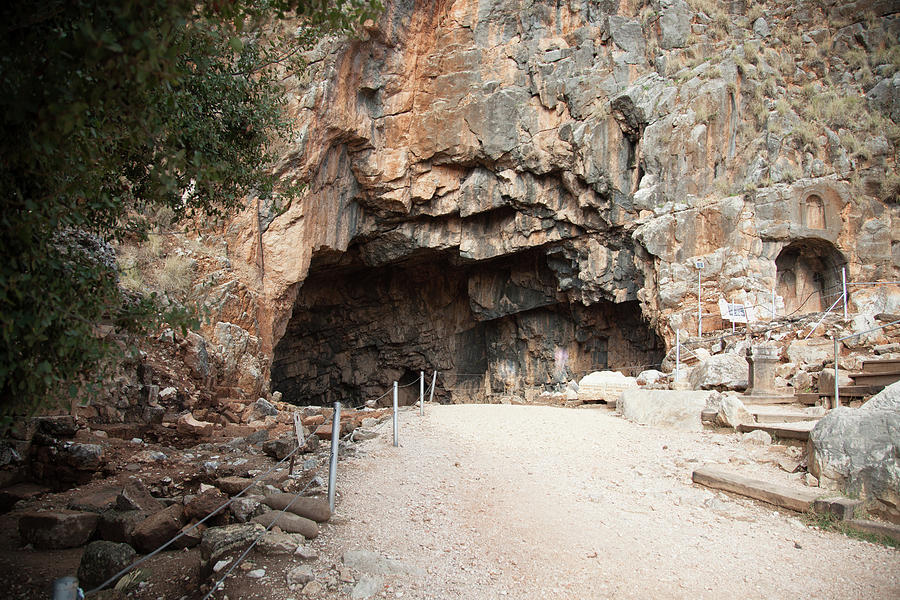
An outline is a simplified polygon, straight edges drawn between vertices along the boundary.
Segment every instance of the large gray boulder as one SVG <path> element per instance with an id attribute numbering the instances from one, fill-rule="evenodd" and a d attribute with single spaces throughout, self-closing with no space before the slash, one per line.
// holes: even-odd
<path id="1" fill-rule="evenodd" d="M 725 353 L 715 355 L 703 361 L 691 372 L 690 383 L 692 388 L 698 390 L 743 390 L 747 388 L 749 367 L 746 358 L 736 353 Z"/>
<path id="2" fill-rule="evenodd" d="M 654 390 L 634 388 L 623 391 L 617 406 L 617 411 L 627 419 L 640 424 L 660 426 L 689 431 L 702 431 L 701 413 L 705 407 L 708 398 L 713 392 Z"/>
<path id="3" fill-rule="evenodd" d="M 842 407 L 833 410 L 820 420 L 810 433 L 809 446 L 809 471 L 820 480 L 820 485 L 838 489 L 862 499 L 880 502 L 882 510 L 900 517 L 900 381 L 888 387 L 858 409 Z"/>

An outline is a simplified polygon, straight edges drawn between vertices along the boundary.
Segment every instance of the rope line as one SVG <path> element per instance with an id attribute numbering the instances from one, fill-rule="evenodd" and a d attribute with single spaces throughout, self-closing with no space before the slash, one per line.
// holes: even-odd
<path id="1" fill-rule="evenodd" d="M 88 591 L 87 596 L 101 590 L 111 583 L 130 571 L 158 554 L 167 548 L 176 541 L 186 535 L 230 505 L 260 480 L 270 474 L 280 465 L 286 461 L 301 449 L 315 433 L 311 432 L 309 436 L 305 438 L 303 446 L 298 446 L 291 452 L 282 459 L 276 463 L 267 471 L 259 475 L 255 478 L 243 489 L 205 517 L 190 527 L 181 531 L 175 536 L 148 554 L 133 563 L 129 566 L 121 570 L 98 586 Z"/>

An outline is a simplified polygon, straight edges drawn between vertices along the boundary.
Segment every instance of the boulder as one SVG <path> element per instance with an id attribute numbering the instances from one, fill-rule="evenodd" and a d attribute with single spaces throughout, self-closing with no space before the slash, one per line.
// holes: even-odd
<path id="1" fill-rule="evenodd" d="M 245 550 L 263 533 L 264 527 L 256 523 L 246 523 L 217 527 L 210 527 L 203 532 L 200 548 L 202 560 L 208 563 L 214 563 L 230 552 L 241 552 Z"/>
<path id="2" fill-rule="evenodd" d="M 141 480 L 137 479 L 125 485 L 116 498 L 116 507 L 120 510 L 126 511 L 131 510 L 139 510 L 149 514 L 157 512 L 165 508 L 161 501 L 153 497 L 146 488 Z"/>
<path id="3" fill-rule="evenodd" d="M 878 501 L 886 512 L 900 518 L 900 382 L 890 385 L 858 409 L 842 407 L 832 410 L 818 422 L 810 433 L 809 444 L 809 472 L 819 479 L 820 486 L 834 488 L 865 500 Z"/>
<path id="4" fill-rule="evenodd" d="M 657 370 L 651 369 L 640 372 L 636 379 L 636 383 L 640 386 L 647 386 L 654 385 L 667 378 L 666 374 Z"/>
<path id="5" fill-rule="evenodd" d="M 638 387 L 636 379 L 615 371 L 604 371 L 600 372 L 592 372 L 581 379 L 578 383 L 578 399 L 583 402 L 593 401 L 616 402 L 623 390 Z"/>
<path id="6" fill-rule="evenodd" d="M 122 489 L 121 486 L 115 485 L 79 493 L 71 497 L 67 505 L 67 509 L 78 511 L 87 511 L 100 513 L 116 507 L 117 500 L 118 496 Z"/>
<path id="7" fill-rule="evenodd" d="M 286 532 L 301 534 L 308 539 L 313 539 L 317 537 L 319 532 L 318 526 L 316 522 L 306 518 L 287 512 L 273 511 L 269 511 L 261 515 L 254 517 L 251 521 L 262 525 L 267 528 L 273 523 Z"/>
<path id="8" fill-rule="evenodd" d="M 21 515 L 18 524 L 19 537 L 23 544 L 30 544 L 37 549 L 58 549 L 78 547 L 86 543 L 94 533 L 98 520 L 98 514 L 91 512 L 85 512 L 66 510 L 56 511 L 28 512 Z"/>
<path id="9" fill-rule="evenodd" d="M 718 424 L 727 427 L 736 428 L 742 424 L 754 423 L 754 419 L 741 400 L 734 396 L 728 395 L 723 395 L 721 401 L 716 419 Z"/>
<path id="10" fill-rule="evenodd" d="M 274 492 L 266 495 L 264 502 L 271 508 L 277 510 L 286 510 L 300 516 L 319 522 L 325 522 L 330 519 L 331 513 L 327 500 L 319 498 L 303 497 L 298 497 L 294 494 Z"/>
<path id="11" fill-rule="evenodd" d="M 185 505 L 184 510 L 185 517 L 189 520 L 200 520 L 206 517 L 224 505 L 228 500 L 228 496 L 217 488 L 213 487 L 195 496 Z M 225 509 L 216 514 L 215 519 L 225 515 Z"/>
<path id="12" fill-rule="evenodd" d="M 706 405 L 710 392 L 635 389 L 625 389 L 617 405 L 617 411 L 629 420 L 640 424 L 660 426 L 689 431 L 698 431 L 702 430 L 701 413 Z"/>
<path id="13" fill-rule="evenodd" d="M 277 460 L 281 460 L 286 457 L 298 447 L 296 435 L 288 434 L 273 440 L 268 441 L 263 444 L 263 452 Z"/>
<path id="14" fill-rule="evenodd" d="M 82 555 L 77 574 L 80 586 L 85 589 L 93 589 L 115 575 L 123 569 L 131 565 L 136 556 L 136 551 L 129 545 L 125 543 L 117 543 L 109 541 L 94 541 L 89 544 Z M 114 580 L 111 585 L 115 584 Z"/>
<path id="15" fill-rule="evenodd" d="M 132 534 L 132 541 L 135 548 L 142 553 L 147 553 L 151 552 L 177 535 L 186 522 L 183 511 L 183 507 L 179 504 L 175 504 L 146 518 L 136 526 Z M 175 548 L 182 547 L 177 542 L 172 546 Z"/>
<path id="16" fill-rule="evenodd" d="M 787 349 L 786 354 L 789 361 L 798 365 L 806 370 L 814 370 L 807 367 L 814 367 L 818 369 L 828 362 L 833 361 L 833 343 L 827 340 L 815 339 L 808 340 L 798 340 L 791 342 Z"/>
<path id="17" fill-rule="evenodd" d="M 214 427 L 214 423 L 203 421 L 199 421 L 193 417 L 192 413 L 186 413 L 177 419 L 176 428 L 179 434 L 201 437 L 208 437 L 213 433 Z"/>
<path id="18" fill-rule="evenodd" d="M 138 510 L 133 510 L 123 511 L 115 509 L 111 509 L 101 513 L 97 527 L 97 532 L 100 539 L 113 542 L 124 543 L 131 543 L 134 530 L 148 515 Z"/>
<path id="19" fill-rule="evenodd" d="M 819 373 L 818 382 L 818 389 L 819 393 L 832 394 L 834 393 L 834 368 L 828 368 L 823 370 Z M 839 369 L 839 387 L 853 385 L 853 381 L 845 371 Z"/>
<path id="20" fill-rule="evenodd" d="M 382 578 L 365 574 L 360 579 L 353 588 L 350 596 L 352 600 L 365 600 L 376 596 L 383 589 L 383 583 Z"/>
<path id="21" fill-rule="evenodd" d="M 255 404 L 254 407 L 255 412 L 264 417 L 267 416 L 277 416 L 279 412 L 277 408 L 264 398 L 259 398 Z"/>
<path id="22" fill-rule="evenodd" d="M 217 479 L 215 482 L 216 487 L 229 496 L 233 496 L 239 493 L 255 482 L 251 479 L 242 477 L 231 476 Z"/>
<path id="23" fill-rule="evenodd" d="M 91 444 L 70 442 L 66 442 L 59 448 L 60 456 L 65 459 L 66 463 L 73 468 L 80 471 L 94 471 L 98 469 L 102 463 L 103 459 L 103 447 L 98 444 Z"/>
<path id="24" fill-rule="evenodd" d="M 691 372 L 689 381 L 692 388 L 699 390 L 743 390 L 747 388 L 748 382 L 748 365 L 745 358 L 735 353 L 725 353 L 715 355 L 703 361 Z"/>
<path id="25" fill-rule="evenodd" d="M 287 533 L 283 532 L 267 531 L 254 548 L 257 553 L 268 556 L 277 555 L 285 555 L 294 554 L 299 547 L 304 543 L 306 538 L 300 534 Z"/>

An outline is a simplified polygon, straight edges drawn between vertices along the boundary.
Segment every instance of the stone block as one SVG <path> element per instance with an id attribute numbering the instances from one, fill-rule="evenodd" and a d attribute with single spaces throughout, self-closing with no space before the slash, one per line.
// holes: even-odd
<path id="1" fill-rule="evenodd" d="M 625 389 L 617 405 L 617 411 L 629 420 L 640 424 L 657 426 L 689 431 L 702 431 L 701 415 L 711 392 L 634 389 Z"/>
<path id="2" fill-rule="evenodd" d="M 86 543 L 94 533 L 98 520 L 98 515 L 93 512 L 83 512 L 67 510 L 35 512 L 24 513 L 20 516 L 18 524 L 19 535 L 23 544 L 30 544 L 39 549 L 59 549 L 77 547 Z"/>

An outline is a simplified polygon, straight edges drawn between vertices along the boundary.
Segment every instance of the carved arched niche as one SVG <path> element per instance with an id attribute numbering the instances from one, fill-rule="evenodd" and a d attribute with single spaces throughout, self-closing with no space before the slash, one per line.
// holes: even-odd
<path id="1" fill-rule="evenodd" d="M 776 293 L 784 299 L 784 315 L 802 314 L 827 310 L 842 293 L 841 268 L 846 265 L 846 259 L 838 249 L 829 241 L 817 238 L 806 238 L 793 241 L 783 248 L 776 259 L 777 277 Z"/>
<path id="2" fill-rule="evenodd" d="M 824 201 L 818 194 L 811 194 L 805 198 L 801 205 L 801 224 L 809 229 L 822 230 L 827 229 L 827 221 Z"/>

